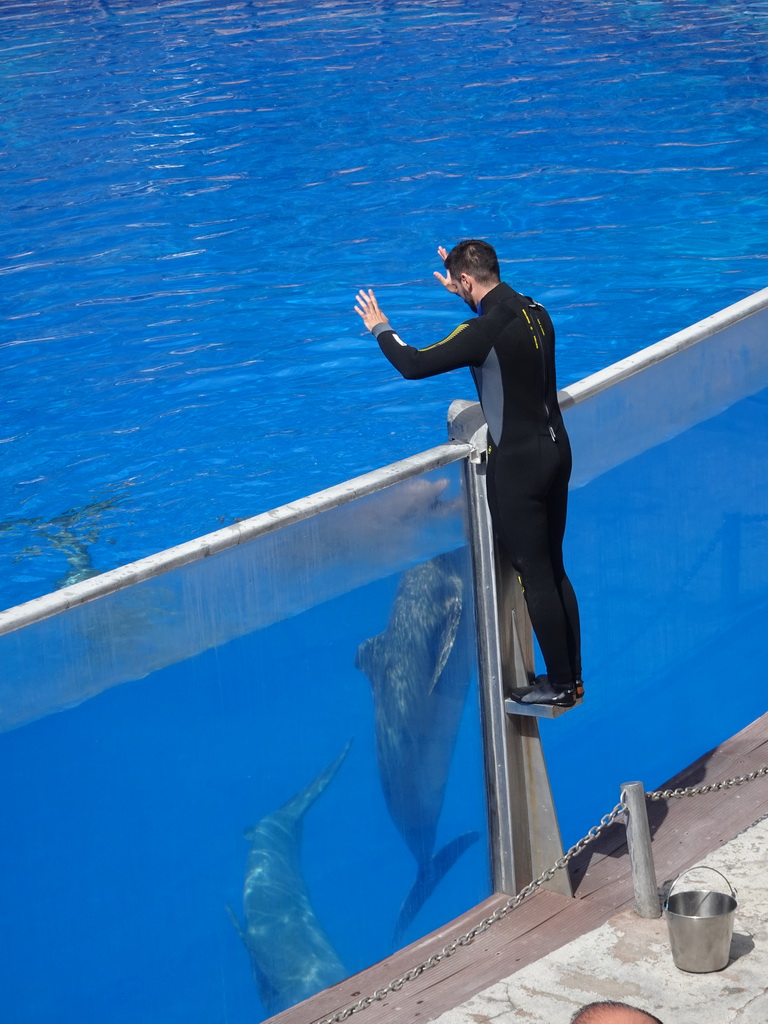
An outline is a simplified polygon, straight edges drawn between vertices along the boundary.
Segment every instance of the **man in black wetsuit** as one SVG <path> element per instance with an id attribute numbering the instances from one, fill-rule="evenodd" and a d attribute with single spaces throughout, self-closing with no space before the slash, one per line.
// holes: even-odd
<path id="1" fill-rule="evenodd" d="M 562 551 L 571 463 L 570 445 L 558 405 L 555 380 L 554 329 L 545 309 L 500 281 L 499 263 L 494 248 L 484 241 L 466 239 L 449 251 L 438 248 L 446 273 L 434 275 L 449 292 L 459 295 L 478 316 L 464 322 L 439 342 L 420 350 L 404 343 L 382 313 L 372 290 L 358 292 L 355 309 L 391 363 L 407 379 L 421 379 L 465 366 L 471 369 L 489 431 L 487 485 L 489 505 L 496 535 L 519 575 L 532 624 L 547 668 L 546 676 L 538 677 L 532 687 L 513 690 L 512 697 L 519 702 L 571 707 L 582 694 L 579 617 L 575 594 L 564 569 Z"/>

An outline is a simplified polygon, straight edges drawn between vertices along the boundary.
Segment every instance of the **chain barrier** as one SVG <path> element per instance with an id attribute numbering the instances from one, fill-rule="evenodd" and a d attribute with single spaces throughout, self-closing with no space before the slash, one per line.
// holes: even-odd
<path id="1" fill-rule="evenodd" d="M 764 765 L 748 775 L 739 776 L 711 784 L 701 786 L 648 792 L 645 795 L 647 800 L 662 800 L 689 797 L 731 788 L 754 780 L 762 776 L 768 775 L 768 765 Z"/>
<path id="2" fill-rule="evenodd" d="M 456 938 L 441 950 L 388 984 L 352 1005 L 329 1016 L 315 1020 L 315 1024 L 341 1024 L 354 1014 L 386 998 L 390 993 L 400 991 L 407 982 L 414 980 L 426 971 L 453 955 L 461 948 L 468 946 L 482 933 L 501 920 L 554 876 L 558 870 L 564 868 L 575 856 L 599 837 L 607 827 L 616 821 L 627 809 L 622 801 L 582 838 L 549 868 L 544 871 L 539 877 L 528 884 L 467 933 Z"/>

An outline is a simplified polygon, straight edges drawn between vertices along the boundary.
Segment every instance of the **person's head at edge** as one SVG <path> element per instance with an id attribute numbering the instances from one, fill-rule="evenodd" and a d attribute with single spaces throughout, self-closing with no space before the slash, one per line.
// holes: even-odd
<path id="1" fill-rule="evenodd" d="M 475 311 L 483 296 L 500 282 L 500 270 L 497 255 L 494 248 L 483 240 L 469 239 L 460 242 L 451 249 L 444 259 L 444 265 L 457 294 Z"/>
<path id="2" fill-rule="evenodd" d="M 602 1001 L 588 1004 L 582 1007 L 572 1018 L 570 1024 L 663 1024 L 658 1018 L 647 1012 L 628 1004 L 612 1001 Z"/>

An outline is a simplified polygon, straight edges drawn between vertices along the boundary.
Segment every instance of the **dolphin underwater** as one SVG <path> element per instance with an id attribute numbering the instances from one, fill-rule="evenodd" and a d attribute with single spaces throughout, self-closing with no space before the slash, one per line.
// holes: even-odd
<path id="1" fill-rule="evenodd" d="M 384 795 L 391 818 L 417 861 L 418 875 L 400 910 L 394 933 L 396 945 L 420 909 L 461 854 L 479 838 L 477 832 L 463 833 L 434 854 L 434 845 L 457 734 L 473 669 L 470 618 L 463 597 L 467 553 L 466 549 L 439 556 L 402 573 L 385 632 L 364 641 L 357 650 L 356 665 L 370 680 L 374 702 L 377 758 Z"/>
<path id="2" fill-rule="evenodd" d="M 305 788 L 280 808 L 264 818 L 254 827 L 244 833 L 250 844 L 244 886 L 243 899 L 246 927 L 242 927 L 231 909 L 227 909 L 249 953 L 253 971 L 264 1007 L 271 1016 L 342 980 L 349 974 L 317 919 L 302 875 L 300 860 L 303 817 L 336 775 L 348 752 L 351 740 L 336 759 Z"/>

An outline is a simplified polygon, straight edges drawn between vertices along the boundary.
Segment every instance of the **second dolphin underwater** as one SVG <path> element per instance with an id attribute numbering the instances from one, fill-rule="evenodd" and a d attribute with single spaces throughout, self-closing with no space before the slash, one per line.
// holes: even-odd
<path id="1" fill-rule="evenodd" d="M 417 877 L 400 910 L 395 929 L 396 944 L 434 890 L 462 853 L 479 838 L 477 831 L 463 833 L 434 853 L 437 828 L 443 805 L 454 748 L 472 674 L 474 645 L 470 642 L 471 614 L 464 592 L 468 551 L 464 549 L 441 555 L 405 571 L 401 576 L 385 632 L 364 641 L 358 648 L 356 664 L 370 679 L 374 701 L 377 756 L 380 777 L 389 814 L 417 862 Z"/>
<path id="2" fill-rule="evenodd" d="M 243 897 L 246 925 L 243 929 L 230 907 L 229 913 L 248 951 L 262 1002 L 271 1016 L 345 978 L 348 973 L 316 916 L 303 876 L 301 865 L 301 836 L 304 816 L 326 789 L 340 768 L 349 750 L 351 740 L 338 756 L 308 785 L 280 808 L 265 817 L 244 835 L 250 842 Z"/>

